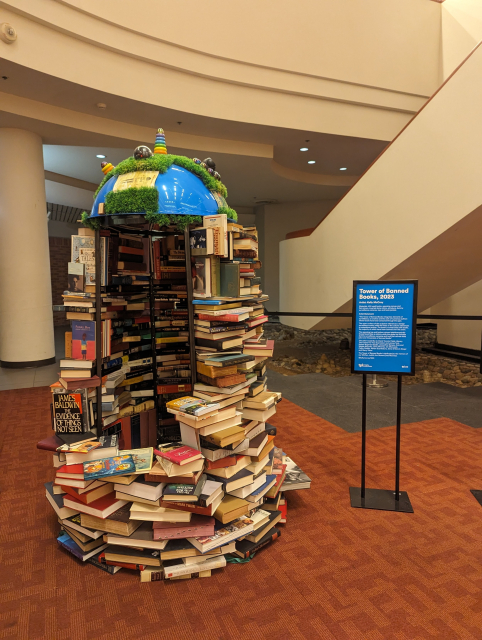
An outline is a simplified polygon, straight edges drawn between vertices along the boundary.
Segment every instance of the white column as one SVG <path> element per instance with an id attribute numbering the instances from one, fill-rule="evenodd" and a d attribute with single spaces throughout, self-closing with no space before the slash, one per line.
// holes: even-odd
<path id="1" fill-rule="evenodd" d="M 45 184 L 41 137 L 34 133 L 20 129 L 4 128 L 0 130 L 0 362 L 3 367 L 39 366 L 55 362 L 47 214 L 46 207 Z"/>

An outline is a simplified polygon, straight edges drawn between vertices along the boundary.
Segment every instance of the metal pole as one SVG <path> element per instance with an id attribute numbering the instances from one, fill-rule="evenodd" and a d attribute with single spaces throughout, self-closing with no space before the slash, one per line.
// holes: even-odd
<path id="1" fill-rule="evenodd" d="M 188 318 L 189 324 L 189 335 L 190 357 L 191 379 L 191 394 L 194 389 L 194 385 L 196 381 L 196 358 L 195 347 L 194 324 L 193 288 L 192 275 L 189 226 L 187 226 L 184 231 L 185 257 L 186 272 L 187 292 Z"/>
<path id="2" fill-rule="evenodd" d="M 153 393 L 155 405 L 156 419 L 156 446 L 158 439 L 159 415 L 159 409 L 157 387 L 157 351 L 155 319 L 156 318 L 155 301 L 154 285 L 153 281 L 154 277 L 154 256 L 152 235 L 150 233 L 148 237 L 149 243 L 149 295 L 150 317 L 151 348 L 152 354 Z"/>
<path id="3" fill-rule="evenodd" d="M 363 373 L 363 378 L 362 401 L 362 444 L 361 467 L 361 499 L 365 499 L 365 477 L 366 455 L 366 403 L 367 381 L 367 374 Z"/>
<path id="4" fill-rule="evenodd" d="M 96 344 L 96 375 L 100 378 L 100 383 L 96 390 L 96 399 L 97 413 L 96 417 L 97 437 L 102 436 L 102 320 L 101 281 L 101 248 L 100 229 L 95 229 L 95 311 L 96 323 L 95 328 Z"/>
<path id="5" fill-rule="evenodd" d="M 398 374 L 397 387 L 397 413 L 396 436 L 396 472 L 395 495 L 395 499 L 399 502 L 400 492 L 400 455 L 401 433 L 401 404 L 402 382 L 402 376 Z"/>

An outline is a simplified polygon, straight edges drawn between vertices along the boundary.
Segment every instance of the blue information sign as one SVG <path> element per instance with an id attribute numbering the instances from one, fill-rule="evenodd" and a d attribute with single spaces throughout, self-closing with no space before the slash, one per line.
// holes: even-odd
<path id="1" fill-rule="evenodd" d="M 360 373 L 415 374 L 415 339 L 417 304 L 417 281 L 354 281 L 353 300 L 352 350 L 352 372 Z"/>

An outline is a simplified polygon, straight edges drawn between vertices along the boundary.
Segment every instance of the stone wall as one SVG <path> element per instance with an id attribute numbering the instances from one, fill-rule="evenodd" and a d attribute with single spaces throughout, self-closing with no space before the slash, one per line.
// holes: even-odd
<path id="1" fill-rule="evenodd" d="M 275 370 L 289 374 L 322 373 L 334 377 L 351 376 L 351 353 L 349 349 L 334 349 L 334 345 L 339 345 L 341 340 L 347 338 L 351 343 L 351 329 L 308 331 L 288 327 L 275 323 L 265 324 L 265 335 L 270 339 L 274 339 L 285 345 L 290 345 L 304 355 L 277 355 L 275 350 L 274 359 L 267 365 Z M 420 349 L 433 345 L 437 339 L 436 329 L 419 327 L 416 332 L 417 347 L 416 358 L 416 376 L 403 376 L 403 384 L 415 384 L 435 382 L 442 382 L 463 388 L 482 385 L 482 376 L 479 372 L 479 365 L 460 361 L 455 359 L 425 353 Z M 312 357 L 319 345 L 331 345 L 331 350 Z M 397 376 L 378 376 L 383 379 L 395 380 Z"/>

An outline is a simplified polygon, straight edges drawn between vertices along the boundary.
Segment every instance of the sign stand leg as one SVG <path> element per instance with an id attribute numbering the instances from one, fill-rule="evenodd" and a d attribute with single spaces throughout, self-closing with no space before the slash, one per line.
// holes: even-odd
<path id="1" fill-rule="evenodd" d="M 400 454 L 401 432 L 401 403 L 402 383 L 402 379 L 401 375 L 398 375 L 397 382 L 397 412 L 396 435 L 396 467 L 395 490 L 395 500 L 399 502 L 400 496 Z"/>
<path id="2" fill-rule="evenodd" d="M 352 508 L 359 508 L 392 511 L 410 513 L 414 513 L 407 493 L 400 490 L 400 452 L 401 430 L 401 401 L 402 379 L 401 375 L 398 375 L 397 384 L 397 413 L 396 436 L 396 469 L 395 492 L 388 490 L 366 488 L 365 468 L 366 464 L 366 374 L 363 374 L 362 413 L 362 445 L 361 468 L 361 487 L 350 487 L 350 498 Z"/>
<path id="3" fill-rule="evenodd" d="M 367 375 L 363 373 L 362 403 L 362 441 L 361 464 L 361 489 L 360 496 L 363 501 L 365 497 L 366 479 L 366 409 L 367 378 Z"/>

